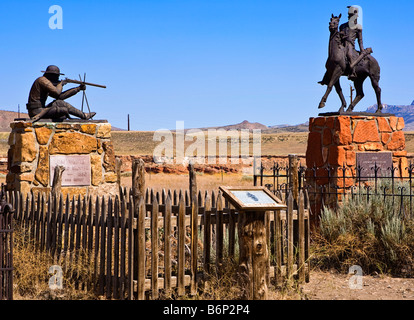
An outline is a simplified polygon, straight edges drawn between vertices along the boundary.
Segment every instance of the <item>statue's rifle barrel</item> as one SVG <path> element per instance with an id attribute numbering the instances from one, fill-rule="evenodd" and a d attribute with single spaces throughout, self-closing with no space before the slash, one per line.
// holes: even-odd
<path id="1" fill-rule="evenodd" d="M 92 83 L 86 82 L 75 80 L 70 79 L 66 78 L 66 80 L 70 83 L 81 84 L 93 86 L 102 88 L 106 88 L 106 86 L 105 85 L 101 85 Z"/>

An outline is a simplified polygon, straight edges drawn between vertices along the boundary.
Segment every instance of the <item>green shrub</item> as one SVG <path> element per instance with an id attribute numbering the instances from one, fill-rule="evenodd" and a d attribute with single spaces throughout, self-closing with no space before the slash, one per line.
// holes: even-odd
<path id="1" fill-rule="evenodd" d="M 383 184 L 378 187 L 378 193 L 367 197 L 365 189 L 359 190 L 352 196 L 348 195 L 342 203 L 335 209 L 325 207 L 321 212 L 319 234 L 315 237 L 317 245 L 316 252 L 318 262 L 321 267 L 337 268 L 344 272 L 352 265 L 360 265 L 365 273 L 382 272 L 403 276 L 414 276 L 413 260 L 414 250 L 414 221 L 410 214 L 410 204 L 409 197 L 395 197 L 391 196 L 392 188 L 388 184 Z M 394 187 L 394 193 L 407 195 L 409 187 L 401 184 Z"/>

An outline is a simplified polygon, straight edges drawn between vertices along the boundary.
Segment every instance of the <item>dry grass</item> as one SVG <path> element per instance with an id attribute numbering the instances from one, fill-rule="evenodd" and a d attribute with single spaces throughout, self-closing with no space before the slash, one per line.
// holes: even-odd
<path id="1" fill-rule="evenodd" d="M 33 240 L 28 240 L 29 231 L 16 224 L 14 234 L 13 262 L 14 264 L 14 300 L 83 300 L 98 299 L 94 292 L 78 287 L 74 278 L 86 282 L 92 281 L 91 277 L 92 273 L 90 269 L 92 264 L 85 263 L 85 255 L 80 252 L 77 253 L 77 259 L 67 260 L 58 262 L 53 258 L 49 252 L 36 249 Z M 56 265 L 61 266 L 63 273 L 62 281 L 63 289 L 51 289 L 49 286 L 49 281 L 54 274 L 50 273 L 51 267 Z"/>
<path id="2" fill-rule="evenodd" d="M 217 194 L 219 186 L 223 185 L 242 186 L 253 186 L 253 181 L 252 177 L 236 173 L 210 174 L 196 173 L 197 189 L 203 192 L 214 190 Z M 161 192 L 162 189 L 169 190 L 167 189 L 176 190 L 189 190 L 189 174 L 183 174 L 179 175 L 162 173 L 154 174 L 147 173 L 145 177 L 146 187 L 152 189 L 157 192 Z M 131 187 L 132 183 L 132 178 L 129 173 L 121 178 L 121 184 L 127 187 Z"/>

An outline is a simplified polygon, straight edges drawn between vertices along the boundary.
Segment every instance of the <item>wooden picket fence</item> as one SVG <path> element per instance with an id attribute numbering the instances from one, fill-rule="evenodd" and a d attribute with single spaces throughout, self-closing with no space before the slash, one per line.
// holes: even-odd
<path id="1" fill-rule="evenodd" d="M 38 194 L 23 195 L 18 192 L 9 192 L 6 200 L 14 205 L 16 223 L 24 232 L 27 239 L 36 249 L 49 252 L 57 265 L 62 267 L 64 277 L 70 277 L 78 288 L 92 290 L 109 299 L 157 299 L 172 294 L 180 296 L 197 293 L 198 280 L 209 274 L 215 266 L 220 266 L 226 257 L 237 259 L 238 253 L 237 227 L 238 213 L 222 196 L 221 192 L 199 192 L 191 199 L 188 191 L 163 190 L 160 194 L 147 189 L 146 194 L 138 203 L 134 203 L 133 191 L 123 188 L 119 197 L 67 197 Z M 306 193 L 301 192 L 295 209 L 292 194 L 287 200 L 288 210 L 267 212 L 267 230 L 270 253 L 268 282 L 272 277 L 278 283 L 298 277 L 300 281 L 309 281 L 309 211 Z"/>

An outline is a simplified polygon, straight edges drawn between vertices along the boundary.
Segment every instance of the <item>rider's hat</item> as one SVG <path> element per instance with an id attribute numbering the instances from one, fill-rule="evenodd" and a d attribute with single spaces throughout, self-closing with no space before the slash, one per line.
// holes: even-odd
<path id="1" fill-rule="evenodd" d="M 43 73 L 49 73 L 53 74 L 64 75 L 63 73 L 60 73 L 60 69 L 56 66 L 55 65 L 51 65 L 46 68 L 46 71 L 40 71 Z"/>

